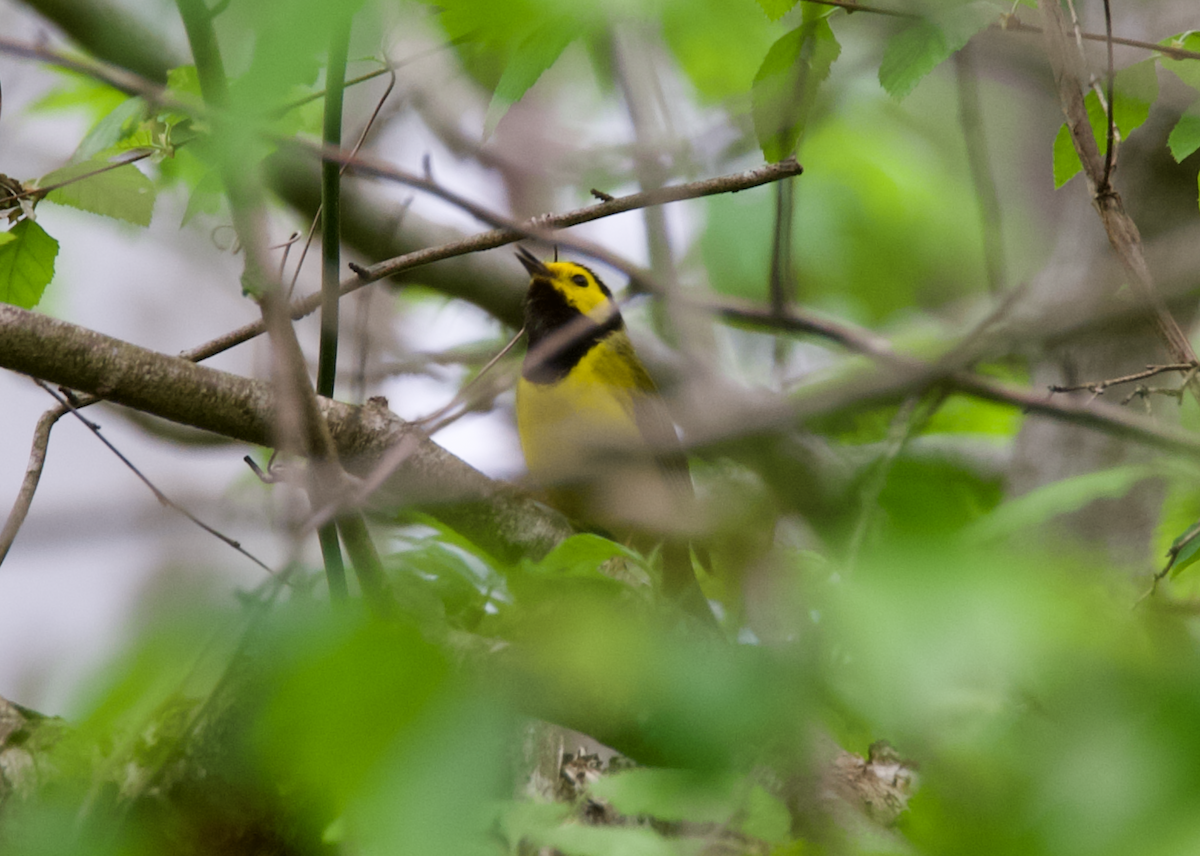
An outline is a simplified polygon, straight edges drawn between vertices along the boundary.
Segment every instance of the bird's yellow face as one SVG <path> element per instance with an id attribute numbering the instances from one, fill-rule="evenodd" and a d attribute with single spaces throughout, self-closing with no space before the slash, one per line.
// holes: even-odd
<path id="1" fill-rule="evenodd" d="M 600 342 L 623 328 L 623 320 L 609 290 L 590 269 L 572 262 L 543 262 L 522 248 L 517 255 L 531 276 L 525 307 L 526 329 L 530 349 L 524 368 L 524 377 L 535 382 L 555 382 L 562 379 Z"/>
<path id="2" fill-rule="evenodd" d="M 547 284 L 561 295 L 567 304 L 583 315 L 601 315 L 600 320 L 614 308 L 611 292 L 595 275 L 591 270 L 579 264 L 568 262 L 551 262 L 543 264 L 545 274 L 534 274 L 531 284 L 531 290 Z"/>
<path id="3" fill-rule="evenodd" d="M 589 316 L 598 323 L 604 323 L 617 309 L 610 290 L 588 267 L 570 262 L 543 262 L 522 248 L 518 253 L 518 258 L 532 277 L 527 298 L 527 320 L 532 320 L 539 329 L 532 331 L 535 337 L 567 323 L 580 315 Z"/>

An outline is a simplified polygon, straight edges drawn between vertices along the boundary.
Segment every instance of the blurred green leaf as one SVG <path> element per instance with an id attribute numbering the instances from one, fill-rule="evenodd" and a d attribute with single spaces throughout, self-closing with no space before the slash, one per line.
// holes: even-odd
<path id="1" fill-rule="evenodd" d="M 589 795 L 609 802 L 619 813 L 629 816 L 649 816 L 658 820 L 718 824 L 773 843 L 787 840 L 791 821 L 786 807 L 761 787 L 736 774 L 708 774 L 682 770 L 636 768 L 605 776 L 589 788 Z"/>
<path id="2" fill-rule="evenodd" d="M 778 40 L 772 45 L 755 76 L 752 91 L 753 116 L 758 140 L 767 161 L 776 162 L 791 155 L 804 131 L 806 119 L 819 86 L 828 77 L 832 65 L 840 53 L 840 46 L 824 17 L 806 22 Z"/>
<path id="3" fill-rule="evenodd" d="M 485 610 L 488 595 L 504 591 L 504 579 L 481 559 L 455 545 L 449 544 L 438 538 L 424 538 L 386 557 L 385 564 L 391 577 L 395 595 L 407 613 L 416 617 L 426 626 L 428 621 L 435 620 L 443 624 L 448 620 L 456 628 L 474 630 Z"/>
<path id="4" fill-rule="evenodd" d="M 965 45 L 973 35 L 998 20 L 1003 10 L 997 6 L 980 0 L 976 2 L 954 4 L 930 16 L 918 18 L 904 26 L 890 38 L 884 52 L 879 69 L 879 83 L 893 98 L 902 99 L 931 71 Z"/>
<path id="5" fill-rule="evenodd" d="M 612 559 L 621 558 L 638 562 L 642 559 L 636 552 L 610 539 L 591 533 L 579 533 L 568 538 L 559 544 L 538 563 L 538 572 L 551 575 L 593 574 L 600 565 Z"/>
<path id="6" fill-rule="evenodd" d="M 1114 76 L 1114 120 L 1121 139 L 1125 139 L 1148 118 L 1151 105 L 1157 100 L 1158 92 L 1157 76 L 1153 60 L 1146 60 L 1116 72 Z M 1053 148 L 1053 165 L 1055 188 L 1060 187 L 1068 180 L 1082 170 L 1082 164 L 1075 149 L 1065 122 L 1056 136 Z M 1106 147 L 1108 120 L 1095 90 L 1090 90 L 1085 97 L 1088 119 L 1102 157 Z"/>
<path id="7" fill-rule="evenodd" d="M 1154 555 L 1166 559 L 1181 537 L 1189 531 L 1200 518 L 1200 491 L 1197 487 L 1197 473 L 1193 467 L 1183 466 L 1171 471 L 1154 536 Z M 1173 564 L 1177 573 L 1183 569 L 1178 567 L 1178 557 Z"/>
<path id="8" fill-rule="evenodd" d="M 1009 405 L 957 394 L 950 395 L 932 415 L 922 430 L 922 434 L 940 434 L 944 433 L 986 435 L 1008 438 L 1014 437 L 1023 423 L 1023 415 L 1019 409 Z"/>
<path id="9" fill-rule="evenodd" d="M 536 843 L 570 856 L 692 856 L 696 851 L 696 844 L 683 840 L 672 840 L 649 828 L 630 828 L 606 826 L 589 826 L 578 824 L 564 824 L 547 832 Z"/>
<path id="10" fill-rule="evenodd" d="M 1127 494 L 1132 487 L 1143 480 L 1160 475 L 1160 470 L 1152 466 L 1131 464 L 1071 477 L 1039 487 L 1022 496 L 1008 500 L 971 528 L 967 537 L 983 540 L 999 537 L 1027 534 L 1055 516 L 1079 510 L 1095 500 L 1105 498 L 1118 498 Z"/>
<path id="11" fill-rule="evenodd" d="M 138 130 L 147 112 L 147 105 L 142 98 L 128 98 L 117 105 L 94 125 L 78 146 L 72 158 L 73 163 L 90 161 L 105 152 L 115 152 L 121 150 L 121 144 Z"/>
<path id="12" fill-rule="evenodd" d="M 57 111 L 80 110 L 87 114 L 93 122 L 97 122 L 130 99 L 127 93 L 121 91 L 94 77 L 68 69 L 50 67 L 51 72 L 60 77 L 60 83 L 28 108 L 33 111 Z"/>
<path id="13" fill-rule="evenodd" d="M 631 816 L 646 815 L 669 821 L 691 820 L 695 822 L 724 824 L 728 822 L 735 810 L 739 778 L 732 775 L 719 776 L 682 770 L 640 768 L 618 772 L 602 778 L 589 788 L 589 794 L 611 803 L 618 812 Z"/>
<path id="14" fill-rule="evenodd" d="M 29 219 L 23 219 L 6 233 L 6 238 L 0 242 L 0 300 L 29 310 L 37 305 L 54 275 L 54 265 L 59 246 L 58 242 L 44 231 L 40 225 Z"/>
<path id="15" fill-rule="evenodd" d="M 511 792 L 512 743 L 520 734 L 506 708 L 477 684 L 470 695 L 452 691 L 434 702 L 425 713 L 402 730 L 390 744 L 382 747 L 375 770 L 347 811 L 347 837 L 353 851 L 368 856 L 391 856 L 399 853 L 460 854 L 464 856 L 494 856 L 497 852 L 495 837 L 496 803 Z"/>
<path id="16" fill-rule="evenodd" d="M 799 0 L 757 0 L 759 6 L 771 21 L 777 21 L 793 8 Z"/>
<path id="17" fill-rule="evenodd" d="M 177 99 L 192 100 L 198 104 L 202 102 L 203 97 L 199 80 L 198 72 L 195 65 L 187 65 L 169 69 L 167 79 L 167 89 L 170 94 Z"/>
<path id="18" fill-rule="evenodd" d="M 1200 559 L 1200 525 L 1194 524 L 1173 542 L 1171 548 L 1172 556 L 1168 567 L 1173 575 L 1176 575 Z"/>
<path id="19" fill-rule="evenodd" d="M 418 722 L 444 689 L 450 672 L 443 655 L 407 626 L 382 624 L 348 617 L 333 621 L 308 611 L 308 615 L 294 610 L 288 619 L 306 624 L 302 638 L 294 625 L 278 642 L 292 649 L 287 660 L 279 658 L 279 673 L 273 677 L 266 707 L 257 725 L 257 741 L 270 766 L 286 780 L 302 783 L 315 793 L 329 794 L 337 803 L 349 798 L 377 768 L 384 752 Z"/>
<path id="20" fill-rule="evenodd" d="M 664 39 L 687 78 L 704 99 L 713 100 L 744 97 L 770 46 L 780 35 L 778 27 L 773 26 L 755 0 L 672 0 L 662 7 L 661 16 Z"/>
<path id="21" fill-rule="evenodd" d="M 991 511 L 1002 499 L 1002 486 L 998 475 L 981 475 L 954 459 L 934 457 L 919 458 L 907 450 L 893 462 L 879 499 L 880 508 L 885 512 L 888 527 L 898 535 L 936 540 L 965 527 Z"/>
<path id="22" fill-rule="evenodd" d="M 1162 67 L 1170 71 L 1187 85 L 1200 92 L 1200 63 L 1193 59 L 1176 60 L 1163 55 L 1159 59 Z M 1180 33 L 1161 40 L 1158 44 L 1195 52 L 1200 52 L 1200 30 L 1193 30 Z"/>
<path id="23" fill-rule="evenodd" d="M 322 0 L 264 0 L 256 3 L 234 4 L 227 9 L 221 20 L 226 27 L 236 27 L 245 35 L 253 35 L 252 54 L 245 72 L 238 74 L 232 70 L 230 89 L 231 109 L 236 113 L 258 121 L 278 110 L 294 93 L 296 87 L 310 87 L 316 83 L 328 49 L 329 34 L 340 21 L 351 18 L 363 4 L 363 0 L 329 3 Z"/>
<path id="24" fill-rule="evenodd" d="M 1168 146 L 1174 159 L 1179 163 L 1200 148 L 1200 102 L 1196 102 L 1186 111 L 1182 114 L 1168 136 Z"/>
<path id="25" fill-rule="evenodd" d="M 156 194 L 153 182 L 132 164 L 114 167 L 105 160 L 98 159 L 73 164 L 50 173 L 40 179 L 40 185 L 46 187 L 57 184 L 64 184 L 46 195 L 47 201 L 80 209 L 145 227 L 151 223 Z"/>
<path id="26" fill-rule="evenodd" d="M 517 102 L 542 74 L 554 64 L 565 49 L 578 35 L 578 28 L 571 19 L 546 21 L 518 45 L 506 64 L 489 105 L 484 125 L 484 138 L 490 137 L 499 122 L 511 105 Z"/>
<path id="27" fill-rule="evenodd" d="M 979 291 L 984 287 L 978 208 L 971 193 L 961 149 L 944 147 L 941 137 L 917 135 L 898 107 L 886 96 L 848 93 L 835 114 L 809 121 L 800 155 L 807 172 L 795 182 L 794 242 L 798 249 L 794 259 L 801 298 L 809 307 L 868 324 Z M 707 215 L 701 248 L 711 287 L 725 294 L 767 301 L 774 202 L 772 193 L 758 189 L 732 195 L 714 196 L 705 201 Z"/>

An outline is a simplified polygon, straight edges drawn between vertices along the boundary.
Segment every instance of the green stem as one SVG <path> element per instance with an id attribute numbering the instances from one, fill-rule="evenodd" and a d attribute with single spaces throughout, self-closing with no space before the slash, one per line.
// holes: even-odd
<path id="1" fill-rule="evenodd" d="M 340 217 L 340 164 L 327 160 L 322 162 L 322 197 L 321 214 L 322 236 L 322 294 L 317 386 L 318 395 L 333 398 L 336 381 L 339 319 Z M 346 16 L 331 35 L 326 76 L 324 109 L 323 140 L 327 147 L 340 148 L 341 141 L 344 83 L 348 47 L 350 19 Z M 347 596 L 344 564 L 338 540 L 337 525 L 332 521 L 319 528 L 318 533 L 331 599 L 342 602 Z"/>
<path id="2" fill-rule="evenodd" d="M 185 29 L 195 64 L 204 101 L 208 106 L 225 107 L 228 103 L 228 85 L 219 48 L 211 22 L 211 15 L 203 0 L 176 0 Z"/>
<path id="3" fill-rule="evenodd" d="M 388 619 L 395 616 L 395 602 L 389 593 L 384 570 L 361 513 L 350 513 L 337 519 L 336 525 L 350 558 L 366 602 L 380 618 Z"/>
<path id="4" fill-rule="evenodd" d="M 338 341 L 340 249 L 340 163 L 325 159 L 322 163 L 322 292 L 320 346 L 318 366 L 317 393 L 332 398 L 335 385 Z M 344 82 L 349 36 L 349 19 L 345 18 L 336 28 L 331 37 L 326 77 L 323 140 L 327 148 L 338 149 L 341 143 Z"/>

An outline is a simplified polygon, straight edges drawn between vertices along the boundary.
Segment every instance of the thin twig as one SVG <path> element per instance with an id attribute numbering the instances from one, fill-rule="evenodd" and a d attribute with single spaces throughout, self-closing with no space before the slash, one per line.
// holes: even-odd
<path id="1" fill-rule="evenodd" d="M 1100 217 L 1111 246 L 1121 264 L 1130 283 L 1154 319 L 1159 335 L 1175 363 L 1196 363 L 1197 358 L 1190 341 L 1170 312 L 1156 287 L 1145 257 L 1142 241 L 1136 225 L 1125 210 L 1121 196 L 1110 186 L 1104 187 L 1104 167 L 1087 113 L 1083 92 L 1082 58 L 1069 47 L 1066 26 L 1058 0 L 1037 0 L 1046 25 L 1043 33 L 1047 56 L 1053 72 L 1061 106 L 1072 142 L 1081 162 L 1095 209 Z M 1200 384 L 1192 380 L 1188 385 L 1193 395 L 1200 400 Z"/>
<path id="2" fill-rule="evenodd" d="M 1143 371 L 1111 379 L 1074 385 L 1049 385 L 1049 391 L 1053 393 L 1064 393 L 1087 390 L 1097 395 L 1103 394 L 1106 389 L 1112 386 L 1138 381 L 1161 374 L 1174 371 L 1185 372 L 1195 370 L 1196 365 L 1189 363 L 1180 363 L 1168 365 L 1149 366 Z"/>
<path id="3" fill-rule="evenodd" d="M 40 417 L 34 431 L 30 454 L 24 478 L 20 490 L 0 535 L 0 566 L 5 558 L 30 509 L 44 467 L 51 430 L 60 417 L 69 412 L 66 407 L 59 405 L 48 410 Z"/>
<path id="4" fill-rule="evenodd" d="M 136 149 L 122 154 L 119 159 L 100 167 L 77 176 L 43 187 L 34 187 L 0 197 L 0 206 L 6 206 L 11 202 L 26 198 L 40 200 L 52 192 L 84 180 L 139 161 L 149 157 L 154 154 L 154 150 Z"/>
<path id="5" fill-rule="evenodd" d="M 1107 59 L 1107 137 L 1103 177 L 1098 186 L 1098 192 L 1103 193 L 1111 192 L 1112 187 L 1111 180 L 1116 150 L 1116 128 L 1114 90 L 1114 72 L 1112 22 L 1110 0 L 1103 0 L 1105 16 Z"/>
<path id="6" fill-rule="evenodd" d="M 389 68 L 384 68 L 379 74 L 391 72 L 391 78 L 384 92 L 378 100 L 368 120 L 365 124 L 350 152 L 351 157 L 357 156 L 376 120 L 379 115 L 384 104 L 393 91 L 396 84 L 396 74 Z M 290 301 L 316 231 L 323 209 L 323 201 L 315 211 L 307 233 L 305 242 L 288 287 L 287 297 Z M 344 175 L 349 165 L 342 164 L 339 175 Z"/>
<path id="7" fill-rule="evenodd" d="M 106 437 L 102 434 L 99 426 L 82 415 L 68 396 L 53 389 L 42 380 L 35 378 L 34 382 L 55 399 L 59 404 L 77 418 L 148 487 L 160 503 L 178 512 L 199 527 L 241 553 L 268 573 L 274 575 L 276 571 L 241 546 L 239 542 L 203 522 L 189 511 L 169 498 L 146 476 Z"/>
<path id="8" fill-rule="evenodd" d="M 1162 53 L 1174 59 L 1187 59 L 1200 60 L 1200 52 L 1134 39 L 1119 37 L 1111 37 L 1113 43 Z M 845 9 L 849 12 L 862 12 L 902 18 L 917 18 L 921 16 L 917 13 L 871 6 L 854 2 L 854 0 L 810 0 L 819 5 L 834 6 Z M 998 30 L 1041 34 L 1043 28 L 1022 22 L 1014 13 L 1002 16 L 999 22 L 993 26 Z M 1106 43 L 1110 39 L 1104 34 L 1080 32 L 1081 39 Z"/>
<path id="9" fill-rule="evenodd" d="M 503 348 L 486 363 L 475 377 L 460 390 L 448 404 L 431 414 L 416 421 L 422 427 L 431 435 L 442 429 L 448 422 L 443 417 L 461 404 L 466 405 L 464 412 L 468 409 L 471 402 L 469 393 L 490 370 L 507 354 L 511 351 L 525 334 L 525 330 L 523 326 Z"/>
<path id="10" fill-rule="evenodd" d="M 745 172 L 665 187 L 657 191 L 637 193 L 556 215 L 543 215 L 515 224 L 513 228 L 500 228 L 474 235 L 459 241 L 415 251 L 368 266 L 349 265 L 356 275 L 341 281 L 339 292 L 342 296 L 403 271 L 446 259 L 503 246 L 530 237 L 549 239 L 553 231 L 637 209 L 716 194 L 737 192 L 800 174 L 803 169 L 793 158 Z M 180 354 L 182 358 L 198 362 L 262 335 L 265 329 L 261 319 Z M 320 305 L 320 294 L 316 293 L 291 303 L 290 316 L 294 320 L 307 316 Z"/>

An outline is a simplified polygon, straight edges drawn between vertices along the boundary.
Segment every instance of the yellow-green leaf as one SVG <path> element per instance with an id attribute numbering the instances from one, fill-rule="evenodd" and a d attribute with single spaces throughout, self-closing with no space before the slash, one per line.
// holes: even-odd
<path id="1" fill-rule="evenodd" d="M 973 2 L 957 6 L 932 16 L 919 18 L 897 32 L 889 41 L 880 64 L 879 80 L 885 91 L 899 100 L 908 95 L 922 78 L 966 44 L 973 35 L 998 19 L 1001 13 L 999 8 L 988 2 Z"/>
<path id="2" fill-rule="evenodd" d="M 0 301 L 28 309 L 35 307 L 54 275 L 54 264 L 58 249 L 58 242 L 50 236 L 33 220 L 25 219 L 18 223 L 0 239 Z"/>
<path id="3" fill-rule="evenodd" d="M 47 201 L 126 221 L 143 227 L 148 226 L 151 220 L 156 194 L 153 183 L 131 163 L 114 167 L 102 160 L 92 160 L 70 165 L 44 176 L 39 183 L 42 187 L 62 184 L 46 196 Z"/>

